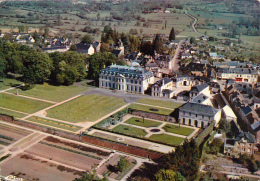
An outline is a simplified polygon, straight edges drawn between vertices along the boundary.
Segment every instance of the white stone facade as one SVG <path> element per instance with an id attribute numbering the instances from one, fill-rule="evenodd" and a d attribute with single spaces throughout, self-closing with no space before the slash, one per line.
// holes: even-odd
<path id="1" fill-rule="evenodd" d="M 102 88 L 110 89 L 121 90 L 131 93 L 144 94 L 144 92 L 148 87 L 149 85 L 154 83 L 154 78 L 153 73 L 142 68 L 138 68 L 126 66 L 112 65 L 102 70 L 99 76 L 99 87 Z"/>

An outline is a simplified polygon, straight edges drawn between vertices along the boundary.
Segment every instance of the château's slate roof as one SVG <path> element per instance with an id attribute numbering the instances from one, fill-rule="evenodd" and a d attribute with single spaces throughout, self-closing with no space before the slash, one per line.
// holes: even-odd
<path id="1" fill-rule="evenodd" d="M 210 116 L 214 116 L 217 112 L 217 110 L 211 106 L 195 103 L 191 103 L 189 102 L 187 103 L 178 109 L 182 110 L 180 111 L 190 112 L 196 114 L 201 114 Z"/>

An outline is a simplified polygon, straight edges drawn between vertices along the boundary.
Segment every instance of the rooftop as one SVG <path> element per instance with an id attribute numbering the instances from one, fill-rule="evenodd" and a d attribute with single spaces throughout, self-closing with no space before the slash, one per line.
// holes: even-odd
<path id="1" fill-rule="evenodd" d="M 105 68 L 106 69 L 101 70 L 101 73 L 106 74 L 116 75 L 121 76 L 137 78 L 145 78 L 152 77 L 153 75 L 153 73 L 143 68 L 137 67 L 133 67 L 117 65 L 112 65 Z"/>
<path id="2" fill-rule="evenodd" d="M 248 140 L 249 143 L 255 143 L 255 137 L 251 134 L 247 132 L 241 132 L 236 138 L 236 140 L 241 140 L 243 138 L 247 140 Z"/>
<path id="3" fill-rule="evenodd" d="M 202 93 L 193 98 L 190 102 L 193 103 L 201 103 L 205 101 L 205 100 L 209 98 L 209 97 L 205 95 Z"/>
<path id="4" fill-rule="evenodd" d="M 197 114 L 201 114 L 210 116 L 214 116 L 217 112 L 218 111 L 211 106 L 195 103 L 191 103 L 189 102 L 187 103 L 181 107 L 179 109 L 183 111 L 191 112 Z"/>

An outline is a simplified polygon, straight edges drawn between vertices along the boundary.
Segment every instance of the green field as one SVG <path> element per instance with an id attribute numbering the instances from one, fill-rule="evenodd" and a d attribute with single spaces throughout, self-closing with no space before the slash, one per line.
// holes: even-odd
<path id="1" fill-rule="evenodd" d="M 30 99 L 13 95 L 6 94 L 4 93 L 0 93 L 0 107 L 2 107 L 14 110 L 19 111 L 26 113 L 33 113 L 45 108 L 51 106 L 52 104 L 46 102 Z"/>
<path id="2" fill-rule="evenodd" d="M 4 82 L 0 82 L 0 90 L 4 90 L 9 88 L 13 86 L 14 85 L 18 84 L 22 84 L 23 83 L 15 79 L 11 79 L 3 78 L 5 79 L 0 79 L 0 80 Z"/>
<path id="3" fill-rule="evenodd" d="M 167 101 L 165 101 L 157 100 L 153 99 L 142 98 L 138 100 L 137 103 L 139 103 L 151 105 L 155 106 L 168 108 L 173 109 L 180 107 L 182 104 L 183 106 L 183 103 L 179 103 Z"/>
<path id="4" fill-rule="evenodd" d="M 28 119 L 28 120 L 38 123 L 44 124 L 46 125 L 55 127 L 71 131 L 75 132 L 81 129 L 82 127 L 77 126 L 69 124 L 64 123 L 62 122 L 54 121 L 49 119 L 37 117 L 32 117 Z"/>
<path id="5" fill-rule="evenodd" d="M 136 110 L 139 110 L 147 112 L 156 113 L 156 114 L 169 115 L 175 110 L 171 109 L 173 110 L 169 109 L 157 108 L 158 107 L 149 106 L 138 104 L 132 104 L 128 107 Z M 156 111 L 155 111 L 151 109 L 156 109 Z"/>
<path id="6" fill-rule="evenodd" d="M 112 130 L 117 132 L 126 134 L 131 135 L 137 136 L 139 137 L 143 137 L 148 134 L 142 129 L 138 128 L 137 128 L 130 126 L 123 125 L 119 125 L 114 128 Z"/>
<path id="7" fill-rule="evenodd" d="M 0 108 L 0 112 L 1 114 L 5 114 L 10 116 L 14 116 L 16 118 L 21 118 L 26 116 L 26 114 L 19 113 L 12 111 Z"/>
<path id="8" fill-rule="evenodd" d="M 155 135 L 151 135 L 148 139 L 155 140 L 153 141 L 158 141 L 164 143 L 170 144 L 176 146 L 180 145 L 184 140 L 184 138 L 173 136 L 165 134 L 157 134 L 159 135 L 153 134 Z"/>
<path id="9" fill-rule="evenodd" d="M 144 123 L 142 118 L 132 117 L 131 118 L 125 121 L 125 123 L 126 123 L 139 126 L 146 127 L 157 127 L 161 124 L 162 124 L 161 122 L 153 121 L 145 119 L 144 118 Z"/>
<path id="10" fill-rule="evenodd" d="M 194 129 L 180 126 L 180 128 L 178 125 L 166 124 L 163 128 L 166 132 L 173 133 L 181 135 L 188 136 L 194 131 Z"/>
<path id="11" fill-rule="evenodd" d="M 19 89 L 19 94 L 22 95 L 43 99 L 59 102 L 67 99 L 77 95 L 78 94 L 84 91 L 88 90 L 89 89 L 85 87 L 73 86 L 53 86 L 46 83 L 42 84 L 43 85 L 38 84 L 32 89 L 24 91 L 20 90 Z M 17 91 L 15 90 L 11 90 L 7 92 L 15 93 Z"/>
<path id="12" fill-rule="evenodd" d="M 100 118 L 125 105 L 125 103 L 123 99 L 101 95 L 94 94 L 92 95 L 81 96 L 77 98 L 63 104 L 59 106 L 53 108 L 47 111 L 47 116 L 50 117 L 71 122 L 86 122 L 91 121 L 89 122 L 95 121 Z"/>

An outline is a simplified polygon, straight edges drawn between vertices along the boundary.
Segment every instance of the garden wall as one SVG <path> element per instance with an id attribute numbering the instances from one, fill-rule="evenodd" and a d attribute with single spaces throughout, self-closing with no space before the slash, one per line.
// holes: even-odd
<path id="1" fill-rule="evenodd" d="M 34 129 L 51 134 L 77 141 L 80 141 L 89 143 L 95 145 L 112 149 L 131 154 L 138 156 L 147 158 L 149 155 L 149 158 L 155 160 L 160 158 L 165 154 L 154 151 L 130 145 L 122 144 L 124 143 L 119 143 L 108 140 L 107 140 L 89 135 L 77 135 L 59 130 L 54 129 L 39 125 L 38 125 L 20 120 L 13 120 L 12 116 L 11 116 L 0 114 L 0 120 L 1 120 L 15 124 Z"/>
<path id="2" fill-rule="evenodd" d="M 176 122 L 174 118 L 170 116 L 164 115 L 153 113 L 146 112 L 138 110 L 131 109 L 133 110 L 129 111 L 129 115 L 130 114 L 142 117 L 147 118 L 158 120 L 170 122 Z"/>

